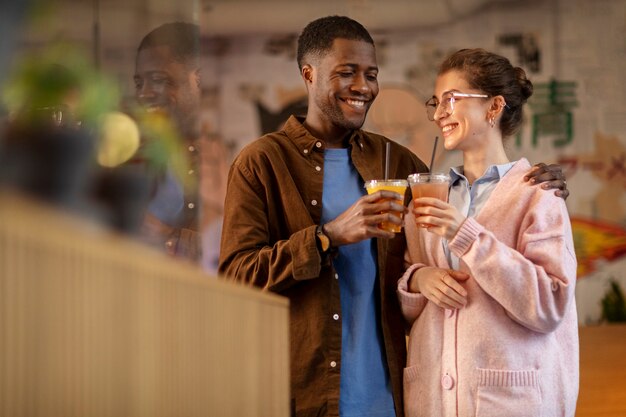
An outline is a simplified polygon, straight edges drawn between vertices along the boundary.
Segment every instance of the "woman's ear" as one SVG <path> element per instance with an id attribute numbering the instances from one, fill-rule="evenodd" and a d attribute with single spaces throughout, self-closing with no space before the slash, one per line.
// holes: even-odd
<path id="1" fill-rule="evenodd" d="M 503 96 L 499 95 L 493 97 L 487 113 L 487 118 L 492 126 L 493 127 L 495 120 L 499 118 L 503 111 L 505 106 L 506 106 L 506 102 Z"/>
<path id="2" fill-rule="evenodd" d="M 491 109 L 489 110 L 493 112 L 493 116 L 497 117 L 501 114 L 504 109 L 505 105 L 506 107 L 506 102 L 503 96 L 499 95 L 494 97 L 490 108 Z"/>

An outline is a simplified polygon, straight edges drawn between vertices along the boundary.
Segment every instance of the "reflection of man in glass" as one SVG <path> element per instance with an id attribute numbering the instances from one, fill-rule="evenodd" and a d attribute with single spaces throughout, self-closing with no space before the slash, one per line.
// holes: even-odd
<path id="1" fill-rule="evenodd" d="M 198 216 L 197 167 L 198 153 L 196 141 L 198 137 L 198 118 L 200 99 L 200 79 L 199 68 L 200 46 L 200 31 L 198 26 L 190 23 L 177 22 L 165 24 L 153 30 L 144 37 L 138 48 L 134 78 L 136 98 L 139 104 L 149 112 L 158 112 L 166 115 L 177 129 L 191 164 L 186 172 L 191 182 L 177 177 L 172 169 L 168 169 L 159 176 L 143 227 L 144 236 L 152 243 L 163 246 L 169 254 L 196 260 L 200 258 L 200 249 L 198 229 Z"/>

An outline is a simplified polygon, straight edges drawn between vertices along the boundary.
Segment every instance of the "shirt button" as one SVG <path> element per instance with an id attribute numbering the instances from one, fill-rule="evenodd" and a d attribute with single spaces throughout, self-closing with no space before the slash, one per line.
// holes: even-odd
<path id="1" fill-rule="evenodd" d="M 335 361 L 331 361 L 330 364 L 331 367 L 334 368 L 338 365 L 337 364 Z"/>
<path id="2" fill-rule="evenodd" d="M 187 205 L 189 209 L 192 209 L 196 206 L 195 205 L 194 203 L 188 203 L 188 205 Z"/>
<path id="3" fill-rule="evenodd" d="M 311 205 L 316 206 L 317 204 L 317 200 L 312 200 L 311 203 Z"/>
<path id="4" fill-rule="evenodd" d="M 321 148 L 322 147 L 322 143 L 320 142 L 318 142 L 314 145 L 318 148 Z"/>
<path id="5" fill-rule="evenodd" d="M 189 176 L 190 175 L 194 174 L 194 170 L 192 169 L 191 168 L 188 172 Z"/>
<path id="6" fill-rule="evenodd" d="M 188 149 L 190 152 L 194 152 L 195 151 L 195 147 L 192 145 L 191 144 L 188 148 Z"/>
<path id="7" fill-rule="evenodd" d="M 333 314 L 333 318 L 334 320 L 338 320 L 339 319 L 339 315 L 337 314 Z"/>
<path id="8" fill-rule="evenodd" d="M 335 273 L 334 276 L 335 279 L 339 279 L 339 277 L 337 273 Z"/>
<path id="9" fill-rule="evenodd" d="M 452 377 L 448 374 L 447 374 L 443 376 L 441 380 L 441 384 L 444 389 L 448 390 L 452 389 L 454 385 L 454 381 Z"/>
<path id="10" fill-rule="evenodd" d="M 319 171 L 317 172 L 321 171 L 321 167 L 320 166 L 317 166 L 315 167 L 316 171 Z"/>
<path id="11" fill-rule="evenodd" d="M 309 150 L 308 152 L 308 149 L 304 149 L 303 152 L 304 154 L 308 154 Z"/>

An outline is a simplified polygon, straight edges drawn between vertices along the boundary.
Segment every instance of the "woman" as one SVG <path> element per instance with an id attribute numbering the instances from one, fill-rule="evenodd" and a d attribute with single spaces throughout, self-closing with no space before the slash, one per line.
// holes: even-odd
<path id="1" fill-rule="evenodd" d="M 577 319 L 574 295 L 576 264 L 570 222 L 564 201 L 547 190 L 529 185 L 523 178 L 531 166 L 525 158 L 511 163 L 504 152 L 503 140 L 517 131 L 522 121 L 522 107 L 532 93 L 532 85 L 521 68 L 514 68 L 507 59 L 481 49 L 464 49 L 453 54 L 441 64 L 433 97 L 426 103 L 429 119 L 439 125 L 446 149 L 463 152 L 463 166 L 451 169 L 449 204 L 433 198 L 416 199 L 406 220 L 407 250 L 406 259 L 408 268 L 397 286 L 404 315 L 411 326 L 407 367 L 404 372 L 406 416 L 574 416 L 578 387 L 578 348 Z"/>

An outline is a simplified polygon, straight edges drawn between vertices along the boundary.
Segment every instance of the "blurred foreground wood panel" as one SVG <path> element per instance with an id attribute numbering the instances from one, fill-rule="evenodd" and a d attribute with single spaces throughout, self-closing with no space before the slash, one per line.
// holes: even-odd
<path id="1" fill-rule="evenodd" d="M 288 299 L 219 281 L 200 272 L 196 267 L 173 260 L 151 249 L 105 230 L 18 198 L 0 194 L 0 416 L 20 417 L 24 416 L 126 416 L 221 416 L 289 417 L 289 378 Z"/>
<path id="2" fill-rule="evenodd" d="M 613 325 L 591 326 L 581 327 L 579 331 L 580 339 L 580 392 L 577 405 L 576 417 L 611 417 L 626 416 L 626 324 L 614 324 Z"/>

